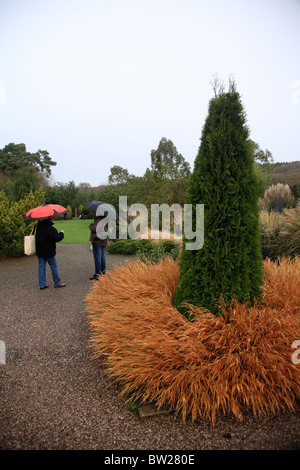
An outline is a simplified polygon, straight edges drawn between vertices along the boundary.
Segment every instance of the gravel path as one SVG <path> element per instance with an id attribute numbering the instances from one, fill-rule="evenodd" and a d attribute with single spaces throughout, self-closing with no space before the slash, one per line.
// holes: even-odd
<path id="1" fill-rule="evenodd" d="M 241 423 L 231 416 L 219 417 L 215 426 L 204 420 L 194 423 L 182 424 L 181 419 L 172 414 L 153 417 L 141 420 L 134 414 L 119 396 L 118 386 L 108 378 L 100 360 L 90 360 L 88 325 L 84 312 L 84 299 L 91 285 L 89 278 L 93 271 L 92 254 L 88 245 L 57 245 L 57 260 L 61 279 L 68 285 L 61 289 L 53 289 L 49 267 L 47 273 L 49 288 L 40 292 L 37 281 L 37 260 L 35 256 L 0 261 L 1 304 L 0 325 L 0 341 L 4 342 L 6 350 L 6 364 L 0 364 L 0 449 L 12 450 L 16 449 L 25 450 L 45 449 L 50 450 L 154 450 L 295 449 L 300 449 L 300 412 L 283 414 L 257 419 L 249 412 Z M 125 262 L 127 257 L 107 254 L 108 271 L 113 265 Z"/>

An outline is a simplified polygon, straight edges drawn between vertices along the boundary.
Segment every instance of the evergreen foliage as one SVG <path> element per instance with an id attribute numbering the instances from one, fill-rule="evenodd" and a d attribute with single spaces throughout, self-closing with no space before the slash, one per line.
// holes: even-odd
<path id="1" fill-rule="evenodd" d="M 44 191 L 40 188 L 34 192 L 30 191 L 25 198 L 19 200 L 19 201 L 10 203 L 4 191 L 0 191 L 0 257 L 6 256 L 11 257 L 17 257 L 24 254 L 24 236 L 29 235 L 35 223 L 36 222 L 26 222 L 24 216 L 28 210 L 44 203 Z"/>
<path id="2" fill-rule="evenodd" d="M 51 173 L 51 166 L 55 166 L 57 164 L 50 157 L 48 152 L 45 150 L 38 150 L 37 152 L 33 153 L 28 152 L 24 143 L 17 144 L 11 143 L 0 149 L 0 171 L 3 171 L 6 175 L 12 176 L 16 170 L 29 166 L 35 168 L 36 171 L 40 172 L 45 173 L 46 177 L 50 177 Z"/>
<path id="3" fill-rule="evenodd" d="M 227 305 L 234 298 L 240 302 L 252 302 L 260 294 L 262 282 L 262 261 L 260 241 L 258 197 L 258 183 L 255 175 L 253 154 L 249 144 L 249 131 L 246 125 L 245 115 L 239 94 L 236 90 L 234 83 L 230 83 L 229 92 L 219 91 L 210 102 L 208 115 L 203 129 L 200 147 L 195 162 L 185 202 L 194 206 L 204 203 L 204 244 L 202 249 L 193 251 L 183 249 L 180 259 L 180 271 L 177 288 L 173 300 L 175 306 L 183 313 L 187 314 L 187 309 L 181 304 L 188 303 L 209 309 L 213 314 L 218 314 L 218 303 L 221 296 Z"/>

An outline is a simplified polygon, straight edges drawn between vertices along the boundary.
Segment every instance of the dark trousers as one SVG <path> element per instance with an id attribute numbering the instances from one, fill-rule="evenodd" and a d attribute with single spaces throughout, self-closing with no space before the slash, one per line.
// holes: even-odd
<path id="1" fill-rule="evenodd" d="M 106 247 L 93 242 L 92 244 L 95 268 L 95 272 L 94 276 L 95 278 L 99 275 L 105 274 L 106 265 L 105 252 Z"/>

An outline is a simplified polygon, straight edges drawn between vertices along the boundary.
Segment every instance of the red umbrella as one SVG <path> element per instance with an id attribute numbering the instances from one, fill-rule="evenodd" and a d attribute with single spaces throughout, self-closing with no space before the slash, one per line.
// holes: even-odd
<path id="1" fill-rule="evenodd" d="M 53 218 L 58 218 L 68 212 L 68 210 L 62 206 L 57 204 L 45 204 L 40 206 L 39 206 L 29 210 L 26 214 L 25 216 L 25 220 L 31 221 L 36 220 L 43 220 Z"/>

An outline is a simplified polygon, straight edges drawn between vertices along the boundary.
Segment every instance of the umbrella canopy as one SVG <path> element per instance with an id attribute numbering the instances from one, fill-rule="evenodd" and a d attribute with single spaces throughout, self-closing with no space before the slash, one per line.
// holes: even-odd
<path id="1" fill-rule="evenodd" d="M 45 204 L 40 206 L 39 206 L 29 210 L 26 214 L 25 216 L 25 220 L 31 221 L 38 220 L 44 220 L 52 218 L 58 218 L 68 212 L 68 210 L 62 206 L 57 204 Z"/>
<path id="2" fill-rule="evenodd" d="M 84 205 L 88 210 L 96 212 L 96 216 L 100 215 L 105 216 L 107 216 L 112 219 L 115 220 L 118 218 L 118 214 L 113 206 L 109 204 L 102 201 L 98 201 L 92 200 L 94 201 L 88 201 L 83 203 L 83 207 Z"/>

